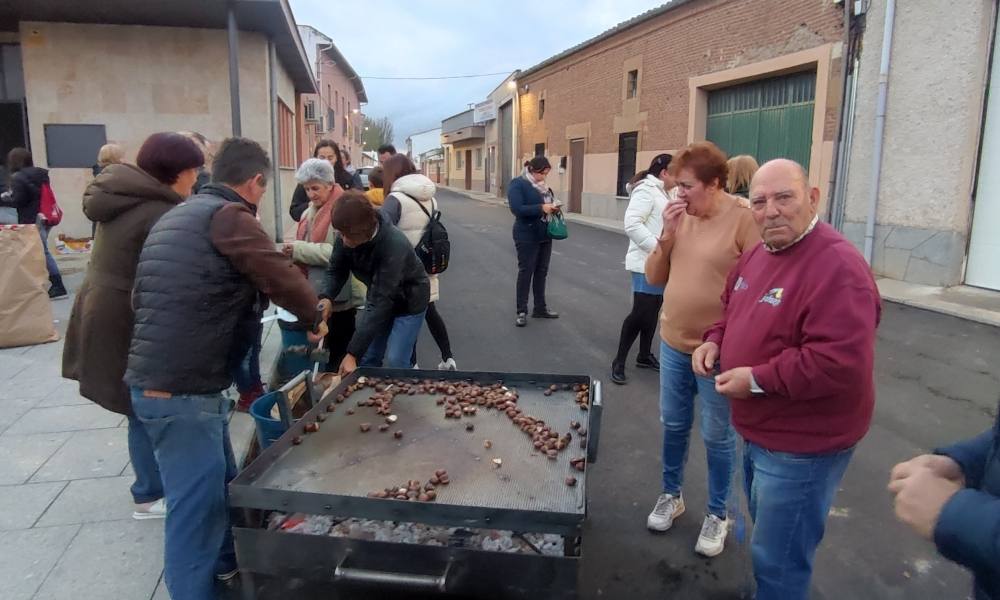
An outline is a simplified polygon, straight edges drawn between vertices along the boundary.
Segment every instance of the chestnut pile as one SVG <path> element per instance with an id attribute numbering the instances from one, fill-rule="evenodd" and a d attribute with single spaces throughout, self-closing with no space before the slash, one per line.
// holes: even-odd
<path id="1" fill-rule="evenodd" d="M 441 406 L 446 419 L 460 419 L 477 415 L 479 409 L 499 411 L 506 415 L 522 432 L 531 437 L 534 449 L 554 461 L 573 441 L 573 432 L 560 433 L 541 419 L 525 413 L 518 406 L 519 393 L 499 383 L 486 386 L 464 381 L 435 381 L 428 379 L 385 379 L 361 376 L 353 383 L 328 406 L 327 410 L 334 411 L 336 404 L 342 404 L 353 394 L 367 388 L 375 392 L 367 398 L 356 402 L 357 407 L 374 407 L 376 414 L 386 417 L 386 423 L 378 426 L 379 431 L 387 432 L 390 424 L 396 422 L 396 416 L 392 414 L 392 402 L 397 395 L 437 395 L 436 404 Z M 583 412 L 589 410 L 589 386 L 585 384 L 553 384 L 546 388 L 542 394 L 549 396 L 558 391 L 572 391 L 575 395 L 575 402 Z M 580 448 L 586 448 L 586 429 L 582 429 L 579 422 L 574 421 L 570 424 L 580 439 Z M 361 423 L 360 432 L 365 433 L 371 430 L 371 423 Z M 474 426 L 467 422 L 466 431 L 474 431 Z M 397 430 L 393 436 L 400 440 L 402 432 Z M 354 409 L 348 409 L 348 415 L 354 414 Z M 567 478 L 567 485 L 575 485 L 575 480 L 571 484 Z"/>
<path id="2" fill-rule="evenodd" d="M 404 485 L 389 487 L 382 490 L 367 493 L 368 498 L 393 499 L 407 501 L 432 502 L 437 498 L 437 487 L 441 485 L 447 485 L 450 481 L 447 471 L 443 469 L 438 469 L 425 485 L 420 480 L 410 480 Z"/>

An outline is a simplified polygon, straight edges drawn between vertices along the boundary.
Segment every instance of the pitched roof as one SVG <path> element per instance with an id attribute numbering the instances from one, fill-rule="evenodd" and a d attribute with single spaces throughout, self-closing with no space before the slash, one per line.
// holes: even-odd
<path id="1" fill-rule="evenodd" d="M 77 0 L 5 0 L 0 3 L 0 29 L 17 31 L 19 22 L 28 21 L 208 28 L 226 29 L 229 3 L 225 0 L 102 0 L 98 2 L 81 2 Z M 273 39 L 279 60 L 291 77 L 298 92 L 315 92 L 315 83 L 287 0 L 255 0 L 251 2 L 233 2 L 240 31 L 260 32 Z"/>
<path id="2" fill-rule="evenodd" d="M 563 59 L 622 32 L 695 0 L 672 0 L 666 3 L 627 20 L 604 32 L 545 60 L 531 67 L 520 72 L 519 79 L 532 74 Z"/>
<path id="3" fill-rule="evenodd" d="M 368 103 L 367 95 L 362 80 L 329 36 L 315 28 L 309 25 L 303 25 L 303 27 L 308 27 L 330 42 L 322 47 L 323 52 L 333 60 L 336 66 L 342 70 L 352 84 L 360 101 L 364 103 Z"/>

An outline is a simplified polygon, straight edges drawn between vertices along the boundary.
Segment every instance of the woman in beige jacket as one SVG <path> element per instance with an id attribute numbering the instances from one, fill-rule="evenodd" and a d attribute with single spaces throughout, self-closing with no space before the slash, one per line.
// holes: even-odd
<path id="1" fill-rule="evenodd" d="M 334 169 L 327 160 L 313 158 L 305 161 L 296 173 L 296 178 L 307 194 L 309 203 L 298 224 L 296 241 L 285 245 L 285 252 L 304 272 L 317 291 L 321 291 L 336 235 L 330 224 L 333 206 L 344 192 L 340 185 L 336 184 Z M 327 323 L 329 331 L 324 344 L 330 353 L 329 365 L 339 365 L 347 351 L 347 346 L 354 334 L 357 308 L 363 306 L 366 292 L 365 286 L 352 277 L 349 285 L 345 285 L 338 297 L 333 300 L 333 311 Z"/>

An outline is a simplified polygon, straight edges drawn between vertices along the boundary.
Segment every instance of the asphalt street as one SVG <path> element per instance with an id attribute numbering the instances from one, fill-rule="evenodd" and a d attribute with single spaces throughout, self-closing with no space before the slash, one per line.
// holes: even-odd
<path id="1" fill-rule="evenodd" d="M 836 499 L 815 565 L 813 598 L 941 599 L 969 597 L 970 577 L 961 569 L 939 557 L 932 546 L 895 521 L 885 484 L 892 465 L 936 446 L 977 434 L 988 427 L 997 408 L 1000 342 L 994 328 L 886 302 L 877 351 L 878 404 L 872 428 L 857 450 Z M 531 320 L 524 330 L 513 327 L 515 260 L 511 232 L 512 217 L 507 209 L 442 190 L 437 193 L 452 242 L 452 262 L 441 280 L 440 311 L 447 324 L 459 369 L 584 374 L 608 382 L 609 365 L 631 297 L 623 260 L 627 244 L 623 235 L 571 224 L 569 240 L 555 242 L 548 288 L 549 306 L 562 314 L 560 320 Z M 666 535 L 646 531 L 645 518 L 660 491 L 661 426 L 658 421 L 657 373 L 630 368 L 628 386 L 604 385 L 605 410 L 599 460 L 589 473 L 589 517 L 585 532 L 580 586 L 583 598 L 739 598 L 745 593 L 751 573 L 747 546 L 732 535 L 724 554 L 709 561 L 692 552 L 702 520 L 706 484 L 704 450 L 697 433 L 693 434 L 684 492 L 688 511 Z M 437 350 L 425 328 L 418 345 L 424 368 L 437 364 Z"/>

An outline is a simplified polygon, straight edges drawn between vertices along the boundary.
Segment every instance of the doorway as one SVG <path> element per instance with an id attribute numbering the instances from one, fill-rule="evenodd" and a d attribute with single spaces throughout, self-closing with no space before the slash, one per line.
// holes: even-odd
<path id="1" fill-rule="evenodd" d="M 465 190 L 472 190 L 472 150 L 470 149 L 465 151 Z"/>
<path id="2" fill-rule="evenodd" d="M 996 53 L 1000 48 L 998 35 L 994 43 L 994 58 L 992 63 L 981 149 L 981 153 L 966 271 L 966 281 L 968 285 L 996 290 L 1000 290 L 1000 208 L 1000 171 L 994 167 L 1000 159 L 1000 62 Z"/>
<path id="3" fill-rule="evenodd" d="M 585 147 L 585 139 L 575 139 L 570 141 L 570 179 L 569 212 L 578 213 L 582 213 L 582 200 L 583 178 Z"/>
<path id="4" fill-rule="evenodd" d="M 19 147 L 30 148 L 30 141 L 28 137 L 27 116 L 20 45 L 15 44 L 0 44 L 0 157 L 4 158 L 12 148 Z M 0 160 L 0 189 L 7 189 L 7 179 L 5 160 Z"/>

